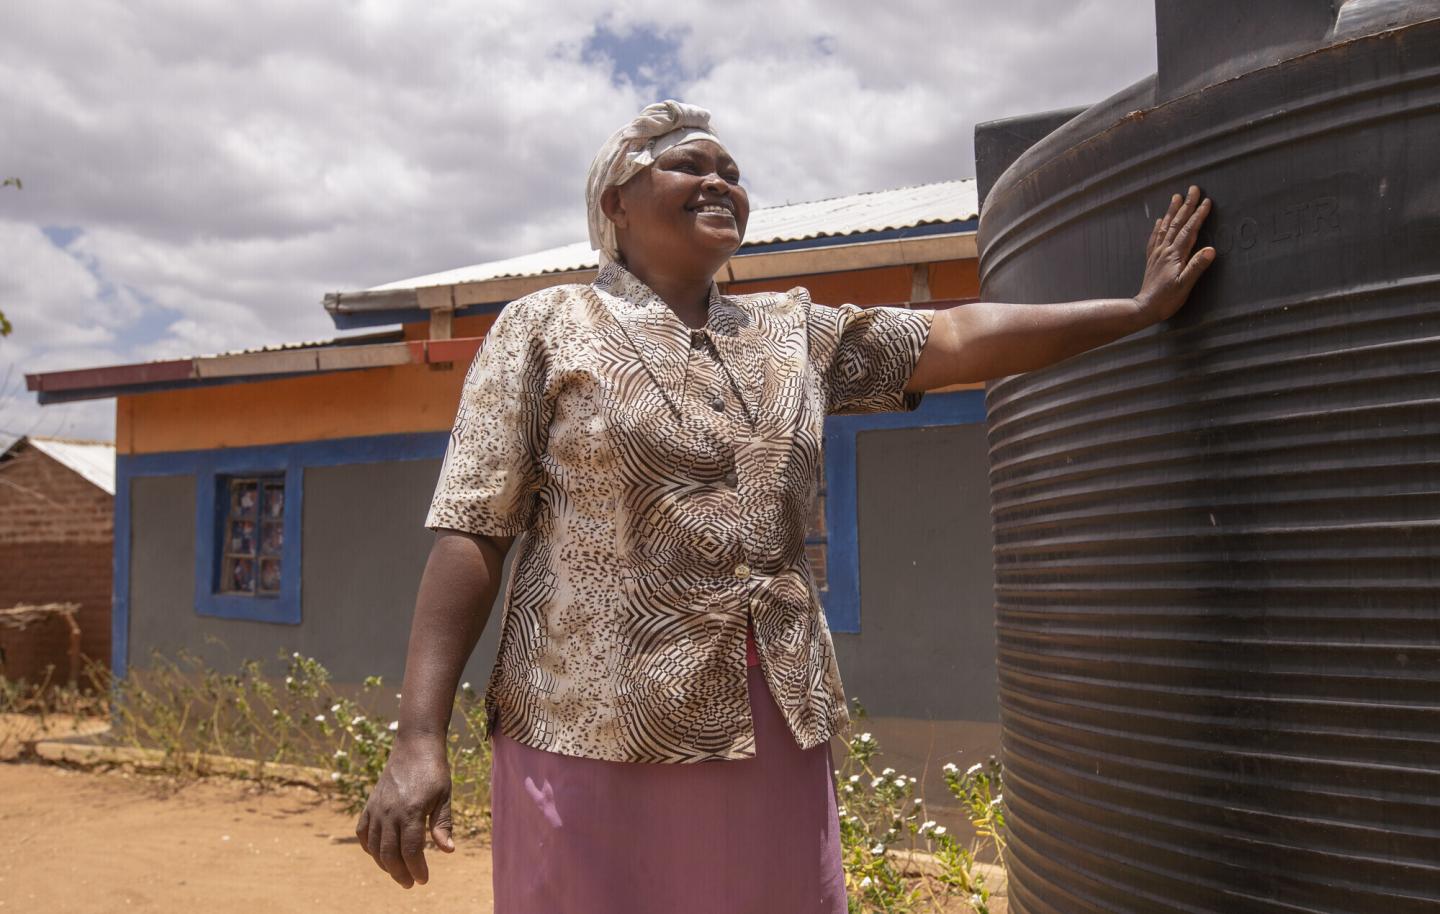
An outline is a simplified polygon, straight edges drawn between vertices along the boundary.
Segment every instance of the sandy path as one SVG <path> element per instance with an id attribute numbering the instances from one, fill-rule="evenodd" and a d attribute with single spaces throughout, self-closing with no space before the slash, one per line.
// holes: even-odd
<path id="1" fill-rule="evenodd" d="M 492 912 L 489 851 L 476 840 L 462 841 L 455 855 L 430 854 L 432 879 L 428 885 L 407 891 L 398 887 L 365 856 L 354 839 L 352 819 L 303 788 L 281 788 L 259 791 L 242 783 L 215 779 L 176 787 L 159 779 L 115 773 L 82 773 L 33 764 L 0 764 L 0 912 L 50 912 L 54 914 L 110 914 L 132 910 L 184 914 L 243 914 L 297 912 Z"/>

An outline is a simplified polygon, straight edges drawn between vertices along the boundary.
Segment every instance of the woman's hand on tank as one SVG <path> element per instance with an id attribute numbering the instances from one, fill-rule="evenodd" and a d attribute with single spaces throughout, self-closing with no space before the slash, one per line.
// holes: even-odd
<path id="1" fill-rule="evenodd" d="M 1214 261 L 1217 252 L 1211 246 L 1192 253 L 1200 229 L 1211 210 L 1211 200 L 1201 197 L 1200 189 L 1192 185 L 1184 197 L 1178 194 L 1173 196 L 1166 214 L 1156 222 L 1146 246 L 1146 269 L 1141 289 L 1136 298 L 1143 315 L 1151 322 L 1168 319 L 1183 305 L 1198 279 Z"/>
<path id="2" fill-rule="evenodd" d="M 384 769 L 357 823 L 356 832 L 362 847 L 404 889 L 429 881 L 428 866 L 424 854 L 427 831 L 441 851 L 449 853 L 455 849 L 451 831 L 451 778 L 443 736 L 436 741 L 397 741 Z"/>

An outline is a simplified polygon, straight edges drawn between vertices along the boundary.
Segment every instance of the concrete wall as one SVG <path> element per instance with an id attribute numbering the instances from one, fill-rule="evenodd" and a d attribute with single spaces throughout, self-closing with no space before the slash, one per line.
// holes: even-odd
<path id="1" fill-rule="evenodd" d="M 965 767 L 998 750 L 990 533 L 984 429 L 976 425 L 859 432 L 856 440 L 862 633 L 834 635 L 846 691 L 864 702 L 871 717 L 863 726 L 881 739 L 884 764 L 924 779 L 924 794 L 943 806 L 947 798 L 938 772 L 949 761 Z M 340 682 L 355 682 L 378 674 L 399 689 L 413 600 L 433 535 L 421 527 L 440 464 L 435 459 L 307 468 L 304 473 L 302 624 L 295 626 L 200 617 L 194 610 L 195 481 L 192 476 L 137 478 L 132 483 L 133 552 L 131 565 L 130 658 L 139 667 L 153 648 L 172 654 L 183 647 L 228 670 L 242 658 L 273 659 L 279 651 L 299 651 L 323 662 Z M 499 607 L 464 675 L 478 690 L 488 678 L 499 629 Z"/>
<path id="2" fill-rule="evenodd" d="M 195 480 L 193 476 L 142 477 L 132 480 L 132 546 L 129 636 L 130 665 L 143 668 L 153 650 L 172 656 L 184 648 L 220 669 L 232 669 L 243 659 L 271 660 L 281 651 L 297 651 L 320 660 L 339 682 L 357 682 L 369 675 L 379 675 L 399 687 L 415 593 L 433 535 L 421 526 L 439 469 L 439 461 L 400 461 L 305 469 L 303 537 L 302 623 L 289 625 L 221 619 L 197 615 L 194 609 Z M 479 688 L 493 662 L 498 626 L 490 625 L 465 674 Z"/>
<path id="3" fill-rule="evenodd" d="M 860 432 L 857 436 L 859 551 L 861 583 L 861 634 L 835 634 L 837 654 L 848 695 L 860 698 L 870 717 L 861 727 L 874 733 L 882 748 L 882 764 L 922 779 L 922 795 L 939 808 L 950 804 L 939 770 L 949 761 L 965 768 L 999 751 L 998 707 L 994 647 L 994 606 L 986 442 L 983 425 L 955 426 Z"/>

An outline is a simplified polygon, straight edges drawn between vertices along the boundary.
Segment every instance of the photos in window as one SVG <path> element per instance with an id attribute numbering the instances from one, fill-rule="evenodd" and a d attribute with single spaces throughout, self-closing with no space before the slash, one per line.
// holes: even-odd
<path id="1" fill-rule="evenodd" d="M 277 596 L 281 587 L 284 541 L 284 477 L 276 476 L 231 477 L 227 481 L 225 521 L 222 531 L 222 562 L 219 588 L 223 593 L 262 596 Z"/>

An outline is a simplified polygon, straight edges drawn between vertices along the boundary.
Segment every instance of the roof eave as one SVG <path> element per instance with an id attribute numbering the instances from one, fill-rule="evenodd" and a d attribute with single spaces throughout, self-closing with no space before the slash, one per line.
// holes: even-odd
<path id="1" fill-rule="evenodd" d="M 825 239 L 830 243 L 792 248 L 778 245 L 732 257 L 715 277 L 721 283 L 762 281 L 767 279 L 975 258 L 977 254 L 974 220 L 956 224 L 957 231 L 885 238 L 844 243 L 842 239 Z M 325 297 L 325 308 L 341 329 L 385 324 L 426 321 L 431 310 L 452 310 L 460 316 L 497 311 L 505 303 L 536 291 L 567 283 L 589 283 L 598 271 L 592 268 L 370 292 L 332 293 Z"/>

